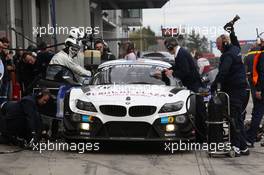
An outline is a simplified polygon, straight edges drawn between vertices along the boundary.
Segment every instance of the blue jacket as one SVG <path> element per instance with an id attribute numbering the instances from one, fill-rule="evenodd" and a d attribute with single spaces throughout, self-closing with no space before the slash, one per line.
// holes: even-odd
<path id="1" fill-rule="evenodd" d="M 217 87 L 217 84 L 220 83 L 222 91 L 229 92 L 238 89 L 243 89 L 247 87 L 246 74 L 245 67 L 242 61 L 241 53 L 239 47 L 232 45 L 231 44 L 221 56 L 220 58 L 219 71 L 211 87 L 211 91 L 215 91 Z"/>
<path id="2" fill-rule="evenodd" d="M 176 57 L 175 58 L 175 64 L 173 68 L 173 76 L 178 78 L 182 81 L 183 85 L 187 87 L 189 89 L 195 92 L 198 92 L 198 89 L 203 86 L 202 85 L 201 79 L 199 73 L 196 68 L 194 61 L 192 57 L 184 48 L 180 48 L 178 53 Z"/>

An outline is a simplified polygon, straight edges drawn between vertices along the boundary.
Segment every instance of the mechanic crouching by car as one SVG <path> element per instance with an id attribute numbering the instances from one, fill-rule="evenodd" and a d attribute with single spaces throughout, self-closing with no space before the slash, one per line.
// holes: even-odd
<path id="1" fill-rule="evenodd" d="M 172 76 L 180 79 L 185 87 L 190 90 L 196 93 L 203 87 L 200 76 L 197 69 L 196 68 L 194 61 L 190 53 L 187 52 L 184 48 L 180 47 L 176 39 L 174 38 L 169 38 L 164 41 L 165 47 L 166 47 L 170 54 L 174 55 L 175 61 L 175 65 L 170 69 L 166 69 L 164 74 L 168 77 Z M 196 117 L 195 121 L 196 133 L 196 138 L 197 142 L 202 143 L 206 141 L 206 128 L 205 121 L 207 113 L 206 112 L 206 108 L 202 96 L 197 96 L 196 99 Z"/>
<path id="2" fill-rule="evenodd" d="M 23 97 L 21 100 L 16 102 L 8 101 L 1 104 L 0 128 L 1 135 L 0 136 L 0 143 L 7 143 L 12 142 L 12 138 L 16 137 L 21 138 L 27 141 L 27 143 L 33 139 L 36 143 L 39 140 L 42 133 L 43 126 L 41 117 L 38 111 L 41 107 L 47 103 L 51 96 L 49 89 L 42 88 L 38 93 L 31 95 Z"/>
<path id="3" fill-rule="evenodd" d="M 225 92 L 229 95 L 230 99 L 230 104 L 231 112 L 230 110 L 231 126 L 231 142 L 232 148 L 235 152 L 236 156 L 245 155 L 249 155 L 249 151 L 246 144 L 246 139 L 244 127 L 244 120 L 242 114 L 243 108 L 243 104 L 247 97 L 247 93 L 246 89 L 247 87 L 246 74 L 245 67 L 242 61 L 240 49 L 239 47 L 232 44 L 229 35 L 222 35 L 217 38 L 216 43 L 218 50 L 220 50 L 222 54 L 220 58 L 219 71 L 214 81 L 211 86 L 211 92 L 214 93 L 220 85 L 221 91 Z"/>
<path id="4" fill-rule="evenodd" d="M 81 48 L 81 43 L 80 39 L 83 38 L 84 34 L 77 28 L 75 28 L 70 31 L 70 35 L 65 41 L 65 48 L 56 54 L 54 55 L 49 64 L 52 65 L 52 64 L 56 64 L 64 66 L 68 68 L 75 74 L 81 77 L 82 76 L 91 76 L 91 72 L 85 69 L 81 66 L 73 61 L 73 59 L 77 58 L 77 54 L 78 54 Z"/>

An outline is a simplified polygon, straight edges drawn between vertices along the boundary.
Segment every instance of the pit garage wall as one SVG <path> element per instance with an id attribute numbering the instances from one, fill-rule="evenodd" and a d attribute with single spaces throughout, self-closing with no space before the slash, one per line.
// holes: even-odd
<path id="1" fill-rule="evenodd" d="M 77 0 L 79 1 L 73 0 L 56 0 L 56 20 L 57 26 L 70 27 L 89 27 L 93 26 L 101 28 L 100 29 L 100 35 L 103 31 L 102 26 L 102 13 L 100 4 L 97 4 L 97 7 L 95 8 L 90 7 L 90 0 Z M 62 42 L 66 39 L 67 35 L 57 35 L 57 37 L 58 43 Z"/>
<path id="2" fill-rule="evenodd" d="M 122 25 L 121 21 L 122 17 L 122 13 L 121 10 L 107 10 L 109 11 L 105 11 L 109 14 L 107 18 L 103 22 L 103 38 L 107 43 L 109 47 L 111 52 L 118 58 L 119 54 L 119 48 L 118 43 L 121 42 L 117 39 L 123 37 Z M 106 40 L 109 39 L 116 39 L 118 40 L 110 41 Z"/>
<path id="3" fill-rule="evenodd" d="M 0 36 L 6 36 L 10 39 L 12 47 L 20 46 L 26 48 L 32 43 L 25 39 L 21 36 L 15 34 L 15 32 L 10 30 L 11 27 L 16 29 L 17 32 L 21 33 L 31 40 L 36 42 L 36 35 L 33 35 L 33 27 L 40 26 L 47 26 L 50 20 L 49 15 L 49 0 L 0 0 Z M 40 13 L 41 10 L 41 15 Z"/>
<path id="4" fill-rule="evenodd" d="M 32 34 L 32 25 L 36 26 L 35 9 L 37 8 L 33 8 L 31 7 L 35 7 L 35 0 L 22 0 L 10 0 L 0 0 L 0 36 L 1 37 L 5 36 L 6 37 L 10 40 L 11 45 L 14 49 L 17 45 L 27 47 L 28 44 L 29 43 L 20 36 L 18 34 L 16 39 L 16 33 L 10 29 L 14 27 L 17 31 L 22 33 L 26 36 L 32 40 L 36 40 L 35 39 Z M 24 26 L 23 28 L 21 27 Z"/>
<path id="5" fill-rule="evenodd" d="M 15 0 L 0 0 L 0 5 L 1 3 L 0 10 L 0 37 L 6 37 L 10 40 L 11 46 L 11 47 L 15 47 L 16 45 L 15 33 L 11 31 L 11 28 L 15 28 Z"/>
<path id="6" fill-rule="evenodd" d="M 21 46 L 27 48 L 30 42 L 18 35 L 16 40 L 15 32 L 11 32 L 10 27 L 15 28 L 18 32 L 22 33 L 31 40 L 35 42 L 38 40 L 36 36 L 37 35 L 33 35 L 33 27 L 43 27 L 52 26 L 51 20 L 50 7 L 50 0 L 0 0 L 0 36 L 7 36 L 11 41 L 12 47 Z M 103 27 L 101 6 L 98 2 L 96 8 L 90 7 L 90 0 L 55 0 L 56 20 L 57 26 L 68 27 L 74 27 L 78 26 L 85 27 L 91 27 L 91 21 L 93 21 L 93 25 L 100 28 L 100 36 L 103 36 Z M 53 45 L 52 35 L 45 35 L 39 40 L 43 40 Z M 64 42 L 66 35 L 57 35 L 57 43 Z"/>

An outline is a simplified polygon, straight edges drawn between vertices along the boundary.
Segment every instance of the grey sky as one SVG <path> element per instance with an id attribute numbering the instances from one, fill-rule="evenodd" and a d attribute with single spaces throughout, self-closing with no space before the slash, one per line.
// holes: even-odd
<path id="1" fill-rule="evenodd" d="M 160 32 L 161 25 L 168 27 L 183 25 L 188 26 L 195 26 L 211 28 L 213 27 L 217 27 L 221 28 L 224 24 L 230 20 L 237 14 L 241 17 L 241 21 L 240 19 L 235 26 L 239 39 L 243 40 L 256 38 L 256 27 L 259 27 L 260 31 L 264 31 L 264 0 L 216 0 L 171 0 L 161 9 L 148 9 L 143 11 L 143 25 L 145 26 L 149 25 L 156 33 Z M 206 35 L 211 40 L 215 40 L 216 37 L 212 35 Z M 220 31 L 220 34 L 224 32 L 225 31 Z"/>

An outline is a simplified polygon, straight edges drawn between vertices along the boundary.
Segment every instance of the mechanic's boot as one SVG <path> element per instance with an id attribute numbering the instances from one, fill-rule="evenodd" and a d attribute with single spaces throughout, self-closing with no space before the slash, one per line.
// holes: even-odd
<path id="1" fill-rule="evenodd" d="M 232 149 L 235 153 L 235 157 L 240 157 L 241 153 L 240 149 L 238 147 L 234 146 L 232 146 Z"/>
<path id="2" fill-rule="evenodd" d="M 243 150 L 240 150 L 240 154 L 243 155 L 247 156 L 250 155 L 250 152 L 248 148 L 247 148 Z"/>
<path id="3" fill-rule="evenodd" d="M 252 142 L 246 141 L 246 143 L 247 147 L 252 148 L 254 148 L 254 142 Z"/>
<path id="4" fill-rule="evenodd" d="M 6 137 L 2 135 L 0 135 L 0 144 L 9 144 L 10 142 L 10 140 Z"/>

